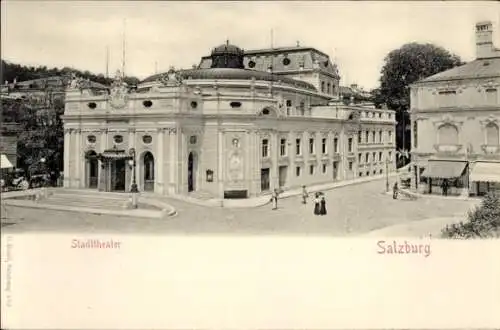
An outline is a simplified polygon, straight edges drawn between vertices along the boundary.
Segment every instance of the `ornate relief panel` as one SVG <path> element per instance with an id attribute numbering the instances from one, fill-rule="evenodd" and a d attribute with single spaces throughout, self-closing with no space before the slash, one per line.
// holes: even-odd
<path id="1" fill-rule="evenodd" d="M 245 145 L 244 147 L 246 132 L 229 132 L 225 134 L 226 142 L 226 164 L 227 172 L 226 176 L 227 184 L 228 188 L 233 189 L 240 189 L 244 187 L 245 171 L 245 162 L 244 155 Z"/>

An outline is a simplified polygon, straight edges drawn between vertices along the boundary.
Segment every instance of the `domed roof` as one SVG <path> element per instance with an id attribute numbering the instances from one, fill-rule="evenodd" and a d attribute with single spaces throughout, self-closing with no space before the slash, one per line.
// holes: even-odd
<path id="1" fill-rule="evenodd" d="M 266 72 L 245 69 L 229 68 L 212 68 L 208 69 L 194 69 L 177 71 L 184 81 L 189 79 L 198 80 L 249 80 L 254 79 L 260 81 L 273 81 L 278 82 L 295 87 L 312 91 L 316 91 L 315 86 L 306 82 L 280 76 Z M 158 80 L 165 74 L 161 73 L 149 77 L 142 81 L 142 83 L 152 82 Z"/>
<path id="2" fill-rule="evenodd" d="M 240 55 L 244 53 L 244 51 L 238 47 L 229 43 L 229 41 L 228 41 L 224 44 L 220 45 L 216 47 L 212 50 L 212 55 L 225 54 L 231 54 Z"/>

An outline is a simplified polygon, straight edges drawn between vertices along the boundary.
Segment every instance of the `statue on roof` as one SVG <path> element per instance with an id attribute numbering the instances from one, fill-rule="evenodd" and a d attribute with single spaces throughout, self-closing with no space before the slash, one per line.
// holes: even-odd
<path id="1" fill-rule="evenodd" d="M 161 76 L 160 81 L 166 86 L 178 86 L 182 84 L 182 77 L 179 72 L 175 70 L 176 69 L 172 66 L 171 66 L 168 72 L 165 74 Z"/>
<path id="2" fill-rule="evenodd" d="M 128 103 L 128 91 L 127 84 L 123 80 L 123 76 L 119 70 L 117 70 L 114 81 L 113 81 L 109 96 L 109 102 L 111 106 L 116 109 L 120 109 L 125 107 Z"/>

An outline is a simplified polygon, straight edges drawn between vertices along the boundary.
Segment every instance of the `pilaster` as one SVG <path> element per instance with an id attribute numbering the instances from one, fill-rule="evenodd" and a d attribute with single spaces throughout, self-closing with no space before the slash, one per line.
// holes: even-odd
<path id="1" fill-rule="evenodd" d="M 155 187 L 155 192 L 164 195 L 164 143 L 165 135 L 164 137 L 165 128 L 159 128 L 158 133 L 157 150 L 155 159 L 157 159 L 157 163 L 155 166 L 156 175 L 155 180 L 157 187 Z"/>
<path id="2" fill-rule="evenodd" d="M 66 189 L 70 187 L 70 165 L 71 153 L 70 155 L 71 150 L 70 145 L 71 147 L 71 129 L 64 129 L 64 160 L 63 185 Z"/>

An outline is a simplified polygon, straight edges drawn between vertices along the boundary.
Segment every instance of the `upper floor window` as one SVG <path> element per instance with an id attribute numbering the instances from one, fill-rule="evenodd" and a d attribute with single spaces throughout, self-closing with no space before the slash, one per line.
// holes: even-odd
<path id="1" fill-rule="evenodd" d="M 362 131 L 358 131 L 358 143 L 362 143 Z"/>
<path id="2" fill-rule="evenodd" d="M 376 162 L 376 152 L 373 152 L 372 154 L 372 158 L 373 162 Z"/>
<path id="3" fill-rule="evenodd" d="M 291 107 L 292 105 L 292 100 L 286 100 L 286 105 L 287 107 Z"/>
<path id="4" fill-rule="evenodd" d="M 382 154 L 384 153 L 380 152 L 379 153 L 379 161 L 382 161 Z"/>
<path id="5" fill-rule="evenodd" d="M 322 154 L 326 154 L 327 152 L 326 138 L 322 138 Z"/>
<path id="6" fill-rule="evenodd" d="M 338 139 L 336 136 L 333 140 L 333 144 L 334 152 L 337 153 L 338 153 Z"/>
<path id="7" fill-rule="evenodd" d="M 301 155 L 301 139 L 299 138 L 297 139 L 296 140 L 296 155 Z"/>
<path id="8" fill-rule="evenodd" d="M 382 143 L 383 141 L 383 135 L 382 131 L 379 131 L 379 142 Z"/>
<path id="9" fill-rule="evenodd" d="M 369 153 L 366 153 L 365 158 L 365 162 L 368 163 L 369 161 Z"/>
<path id="10" fill-rule="evenodd" d="M 388 142 L 392 143 L 392 131 L 388 131 Z"/>
<path id="11" fill-rule="evenodd" d="M 445 124 L 445 125 L 440 126 L 438 130 L 438 144 L 443 145 L 454 145 L 458 144 L 458 132 L 457 128 L 453 125 L 449 124 Z"/>
<path id="12" fill-rule="evenodd" d="M 369 133 L 367 130 L 365 134 L 366 135 L 365 138 L 365 142 L 368 143 L 369 143 Z"/>
<path id="13" fill-rule="evenodd" d="M 438 103 L 439 107 L 450 107 L 455 105 L 456 103 L 456 91 L 440 91 L 438 94 Z"/>
<path id="14" fill-rule="evenodd" d="M 327 83 L 327 93 L 330 94 L 330 85 L 331 87 L 330 83 Z"/>
<path id="15" fill-rule="evenodd" d="M 360 152 L 358 155 L 358 163 L 362 163 L 362 155 Z"/>
<path id="16" fill-rule="evenodd" d="M 375 143 L 376 141 L 376 133 L 374 130 L 372 133 L 372 142 Z"/>
<path id="17" fill-rule="evenodd" d="M 486 103 L 489 105 L 494 105 L 498 104 L 498 102 L 497 89 L 491 88 L 485 90 L 486 96 Z"/>
<path id="18" fill-rule="evenodd" d="M 354 139 L 350 138 L 348 140 L 348 152 L 352 152 L 353 150 L 353 140 Z"/>
<path id="19" fill-rule="evenodd" d="M 281 156 L 285 156 L 286 154 L 286 148 L 287 142 L 286 144 L 286 139 L 282 138 L 280 141 L 280 154 Z"/>
<path id="20" fill-rule="evenodd" d="M 495 145 L 499 145 L 499 129 L 497 125 L 493 123 L 489 123 L 486 127 L 486 144 L 490 146 Z"/>
<path id="21" fill-rule="evenodd" d="M 325 83 L 323 80 L 321 83 L 321 92 L 323 92 L 324 94 L 325 90 Z"/>
<path id="22" fill-rule="evenodd" d="M 309 152 L 310 154 L 314 154 L 315 151 L 314 148 L 315 143 L 314 138 L 310 138 L 309 141 Z"/>
<path id="23" fill-rule="evenodd" d="M 262 157 L 264 158 L 269 156 L 269 140 L 267 139 L 263 139 L 262 142 Z"/>

